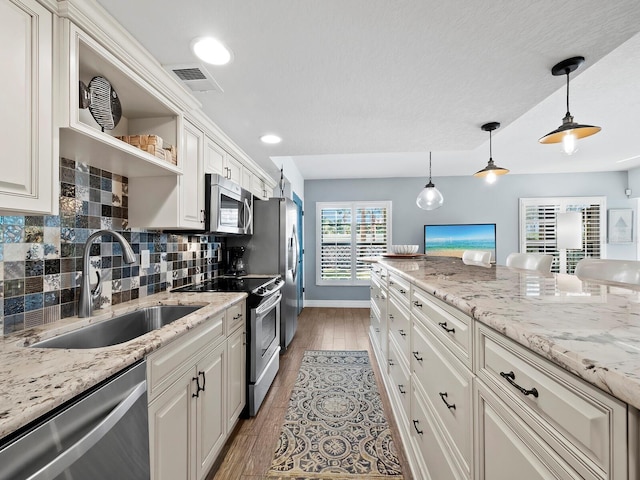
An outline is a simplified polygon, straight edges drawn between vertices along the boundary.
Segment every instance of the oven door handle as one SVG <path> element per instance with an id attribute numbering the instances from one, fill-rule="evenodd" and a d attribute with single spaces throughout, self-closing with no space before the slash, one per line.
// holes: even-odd
<path id="1" fill-rule="evenodd" d="M 261 315 L 269 311 L 275 307 L 280 302 L 282 298 L 282 294 L 278 292 L 278 294 L 273 296 L 263 304 L 258 306 L 255 311 L 257 315 Z"/>

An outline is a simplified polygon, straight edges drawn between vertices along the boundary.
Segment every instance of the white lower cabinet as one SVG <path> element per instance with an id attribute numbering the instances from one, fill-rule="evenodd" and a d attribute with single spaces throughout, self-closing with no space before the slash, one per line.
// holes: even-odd
<path id="1" fill-rule="evenodd" d="M 426 480 L 460 480 L 466 478 L 457 472 L 453 459 L 436 421 L 429 411 L 425 401 L 421 398 L 421 394 L 412 385 L 410 431 L 411 445 L 414 455 L 414 477 Z M 410 454 L 409 447 L 404 449 Z"/>
<path id="2" fill-rule="evenodd" d="M 196 377 L 192 378 L 192 388 L 196 388 L 195 397 L 195 403 L 192 401 L 191 406 L 195 405 L 196 459 L 196 479 L 204 478 L 212 466 L 226 439 L 227 427 L 225 419 L 225 381 L 228 359 L 226 344 L 222 343 L 199 361 L 196 367 Z M 193 379 L 198 379 L 194 386 Z"/>
<path id="3" fill-rule="evenodd" d="M 190 371 L 163 392 L 161 396 L 149 405 L 149 415 L 151 478 L 158 480 L 191 479 L 194 462 L 193 462 L 190 455 L 192 448 L 193 439 L 191 434 L 192 428 L 190 423 L 191 387 L 192 372 Z"/>
<path id="4" fill-rule="evenodd" d="M 148 356 L 148 374 L 151 478 L 155 480 L 201 480 L 206 477 L 234 426 L 245 404 L 244 333 L 244 322 L 238 322 L 238 311 L 244 312 L 244 301 L 228 309 L 182 337 Z M 236 322 L 235 328 L 228 336 L 224 334 L 223 324 L 229 325 L 232 320 Z"/>
<path id="5" fill-rule="evenodd" d="M 371 338 L 392 409 L 414 478 L 430 480 L 466 479 L 477 480 L 533 480 L 540 479 L 637 480 L 639 424 L 637 411 L 508 338 L 412 284 L 408 293 L 407 279 L 390 273 L 386 303 L 388 332 L 387 345 L 388 356 L 381 354 L 380 336 L 377 332 L 382 319 L 380 299 L 383 268 L 375 265 L 372 274 Z M 405 313 L 410 298 L 410 315 Z M 410 399 L 401 393 L 410 391 Z"/>
<path id="6" fill-rule="evenodd" d="M 227 355 L 229 363 L 228 365 L 229 369 L 227 396 L 227 413 L 225 418 L 227 419 L 227 431 L 231 432 L 237 421 L 240 414 L 245 407 L 246 399 L 246 391 L 247 385 L 245 380 L 246 364 L 246 336 L 244 328 L 238 328 L 228 337 L 227 344 Z"/>

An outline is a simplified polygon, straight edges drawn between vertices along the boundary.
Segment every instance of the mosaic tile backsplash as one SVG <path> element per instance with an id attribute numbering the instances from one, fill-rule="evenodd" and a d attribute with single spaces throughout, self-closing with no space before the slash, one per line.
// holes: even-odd
<path id="1" fill-rule="evenodd" d="M 92 272 L 99 270 L 102 278 L 102 293 L 98 302 L 101 306 L 117 304 L 175 287 L 217 276 L 216 250 L 220 239 L 207 235 L 179 235 L 128 228 L 128 185 L 127 178 L 71 160 L 61 159 L 60 174 L 60 211 L 58 216 L 0 216 L 0 326 L 4 335 L 76 315 L 82 269 L 82 254 L 86 240 L 95 230 L 108 229 L 118 231 L 128 240 L 139 260 L 129 266 L 122 261 L 120 245 L 108 234 L 93 244 L 90 251 Z M 140 268 L 140 251 L 149 250 L 150 263 L 148 268 Z M 97 278 L 93 272 L 92 284 Z"/>

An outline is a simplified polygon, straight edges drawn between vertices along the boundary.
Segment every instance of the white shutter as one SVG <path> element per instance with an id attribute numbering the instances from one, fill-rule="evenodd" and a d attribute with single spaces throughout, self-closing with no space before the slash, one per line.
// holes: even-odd
<path id="1" fill-rule="evenodd" d="M 369 283 L 370 273 L 370 264 L 362 261 L 363 257 L 377 256 L 388 251 L 390 243 L 390 220 L 391 202 L 348 202 L 332 203 L 318 202 L 316 207 L 317 241 L 316 283 L 320 285 L 365 285 Z"/>
<path id="2" fill-rule="evenodd" d="M 520 198 L 520 252 L 526 252 L 550 254 L 556 257 L 552 266 L 552 272 L 568 273 L 572 274 L 579 260 L 586 257 L 599 258 L 604 254 L 604 235 L 605 231 L 604 216 L 605 208 L 605 197 L 557 197 L 553 198 Z M 556 242 L 556 213 L 577 211 L 582 213 L 583 239 L 583 249 L 570 249 L 557 251 Z"/>
<path id="3" fill-rule="evenodd" d="M 352 276 L 351 272 L 352 256 L 352 236 L 351 232 L 352 216 L 352 208 L 336 205 L 320 209 L 320 216 L 321 228 L 319 233 L 321 246 L 320 253 L 320 279 L 325 281 L 340 280 L 350 280 Z"/>
<path id="4" fill-rule="evenodd" d="M 389 238 L 388 231 L 389 226 L 388 217 L 388 209 L 384 206 L 356 206 L 356 279 L 369 281 L 370 277 L 370 264 L 359 260 L 364 257 L 380 256 L 388 251 Z"/>

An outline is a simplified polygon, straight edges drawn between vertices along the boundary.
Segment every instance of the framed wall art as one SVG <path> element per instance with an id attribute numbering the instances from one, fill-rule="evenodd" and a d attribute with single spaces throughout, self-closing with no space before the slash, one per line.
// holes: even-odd
<path id="1" fill-rule="evenodd" d="M 608 216 L 607 230 L 608 236 L 608 243 L 614 244 L 627 243 L 633 243 L 633 209 L 608 209 Z"/>

